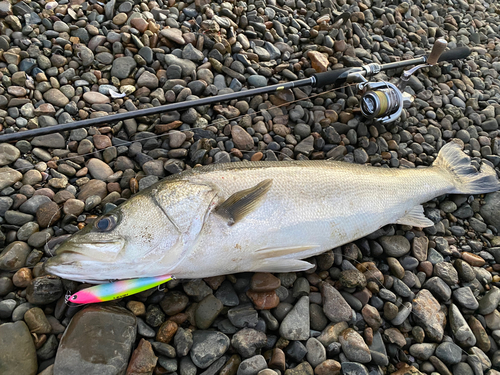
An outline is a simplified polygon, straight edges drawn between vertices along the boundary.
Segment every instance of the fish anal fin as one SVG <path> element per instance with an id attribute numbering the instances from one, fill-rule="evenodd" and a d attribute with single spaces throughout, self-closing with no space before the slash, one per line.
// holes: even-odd
<path id="1" fill-rule="evenodd" d="M 406 215 L 396 221 L 396 224 L 409 225 L 415 227 L 429 227 L 434 225 L 434 222 L 424 216 L 424 210 L 422 205 L 417 205 L 410 210 Z"/>
<path id="2" fill-rule="evenodd" d="M 316 245 L 304 245 L 300 246 L 293 246 L 276 248 L 265 248 L 257 250 L 256 252 L 261 259 L 278 258 L 282 259 L 289 256 L 307 251 L 310 252 L 305 257 L 313 256 L 314 250 L 316 248 L 320 248 Z"/>
<path id="3" fill-rule="evenodd" d="M 260 262 L 258 266 L 252 268 L 252 272 L 266 272 L 277 273 L 298 272 L 307 270 L 313 267 L 313 264 L 306 261 L 294 259 L 288 259 L 278 258 L 276 259 L 270 259 Z"/>
<path id="4" fill-rule="evenodd" d="M 273 179 L 267 179 L 251 188 L 239 191 L 232 195 L 215 209 L 215 212 L 219 215 L 228 220 L 228 224 L 231 225 L 235 224 L 253 211 L 261 204 L 263 198 L 271 187 Z"/>

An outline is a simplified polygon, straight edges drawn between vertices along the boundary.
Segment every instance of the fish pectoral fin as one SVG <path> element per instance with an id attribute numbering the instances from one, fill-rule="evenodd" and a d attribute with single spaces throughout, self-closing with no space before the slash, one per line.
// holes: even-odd
<path id="1" fill-rule="evenodd" d="M 396 224 L 407 225 L 418 227 L 429 227 L 434 225 L 434 222 L 424 216 L 424 209 L 422 205 L 417 205 L 410 210 L 406 215 L 396 221 Z"/>
<path id="2" fill-rule="evenodd" d="M 214 210 L 215 213 L 228 220 L 228 224 L 232 225 L 236 223 L 256 209 L 262 202 L 262 199 L 269 190 L 273 181 L 272 179 L 266 179 L 255 186 L 251 188 L 239 191 L 232 195 Z"/>
<path id="3" fill-rule="evenodd" d="M 252 267 L 251 271 L 256 272 L 273 272 L 277 273 L 296 272 L 304 271 L 310 269 L 314 265 L 306 261 L 294 259 L 280 258 L 275 259 L 268 259 L 261 262 L 256 266 Z"/>

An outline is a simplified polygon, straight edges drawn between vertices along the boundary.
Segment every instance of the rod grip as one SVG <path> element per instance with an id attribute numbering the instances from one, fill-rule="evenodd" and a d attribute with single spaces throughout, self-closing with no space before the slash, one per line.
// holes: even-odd
<path id="1" fill-rule="evenodd" d="M 434 44 L 430 54 L 427 60 L 427 64 L 431 65 L 435 65 L 439 60 L 440 57 L 443 53 L 446 48 L 447 44 L 447 42 L 443 39 L 437 39 Z"/>
<path id="2" fill-rule="evenodd" d="M 449 61 L 461 59 L 468 57 L 470 55 L 471 51 L 468 47 L 460 47 L 445 52 L 439 57 L 438 62 L 447 61 Z"/>
<path id="3" fill-rule="evenodd" d="M 341 83 L 344 81 L 347 76 L 347 71 L 351 70 L 351 68 L 345 68 L 341 69 L 337 69 L 321 73 L 313 74 L 316 80 L 315 87 L 322 87 L 328 85 L 333 85 Z M 345 76 L 341 76 L 345 73 Z"/>

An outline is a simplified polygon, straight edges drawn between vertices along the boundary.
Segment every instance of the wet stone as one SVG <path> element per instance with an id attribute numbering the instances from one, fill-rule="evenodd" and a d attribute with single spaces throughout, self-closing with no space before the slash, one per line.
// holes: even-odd
<path id="1" fill-rule="evenodd" d="M 202 369 L 204 369 L 208 367 L 223 355 L 227 350 L 229 348 L 230 342 L 229 338 L 221 332 L 203 331 L 195 331 L 193 334 L 193 345 L 190 352 L 191 359 L 196 366 Z"/>
<path id="2" fill-rule="evenodd" d="M 259 351 L 259 349 L 266 345 L 267 341 L 266 335 L 262 332 L 249 328 L 244 328 L 232 336 L 231 343 L 232 347 L 244 358 L 248 358 L 256 355 Z"/>
<path id="3" fill-rule="evenodd" d="M 57 353 L 54 365 L 54 375 L 71 373 L 80 374 L 98 373 L 103 374 L 115 374 L 123 372 L 127 369 L 128 361 L 136 335 L 136 318 L 128 311 L 122 308 L 114 306 L 90 306 L 78 312 L 73 318 L 61 340 Z M 107 337 L 106 344 L 102 345 L 101 337 Z"/>
<path id="4" fill-rule="evenodd" d="M 38 366 L 37 361 L 37 357 L 34 343 L 28 328 L 24 322 L 20 321 L 12 323 L 8 322 L 0 325 L 0 372 L 3 374 L 22 374 L 33 375 L 37 374 Z"/>
<path id="5" fill-rule="evenodd" d="M 310 323 L 309 316 L 309 296 L 302 296 L 299 300 L 295 305 L 291 311 L 287 314 L 285 318 L 282 322 L 280 328 L 280 333 L 282 337 L 291 340 L 306 340 L 309 336 Z"/>

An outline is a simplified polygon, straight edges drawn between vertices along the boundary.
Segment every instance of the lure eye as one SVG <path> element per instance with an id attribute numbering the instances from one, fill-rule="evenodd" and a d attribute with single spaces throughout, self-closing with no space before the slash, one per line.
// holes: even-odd
<path id="1" fill-rule="evenodd" d="M 98 231 L 103 232 L 111 231 L 116 225 L 116 219 L 112 216 L 105 216 L 97 221 L 95 225 L 95 227 Z"/>
<path id="2" fill-rule="evenodd" d="M 77 295 L 73 295 L 71 298 L 73 300 L 75 300 L 79 297 Z"/>

